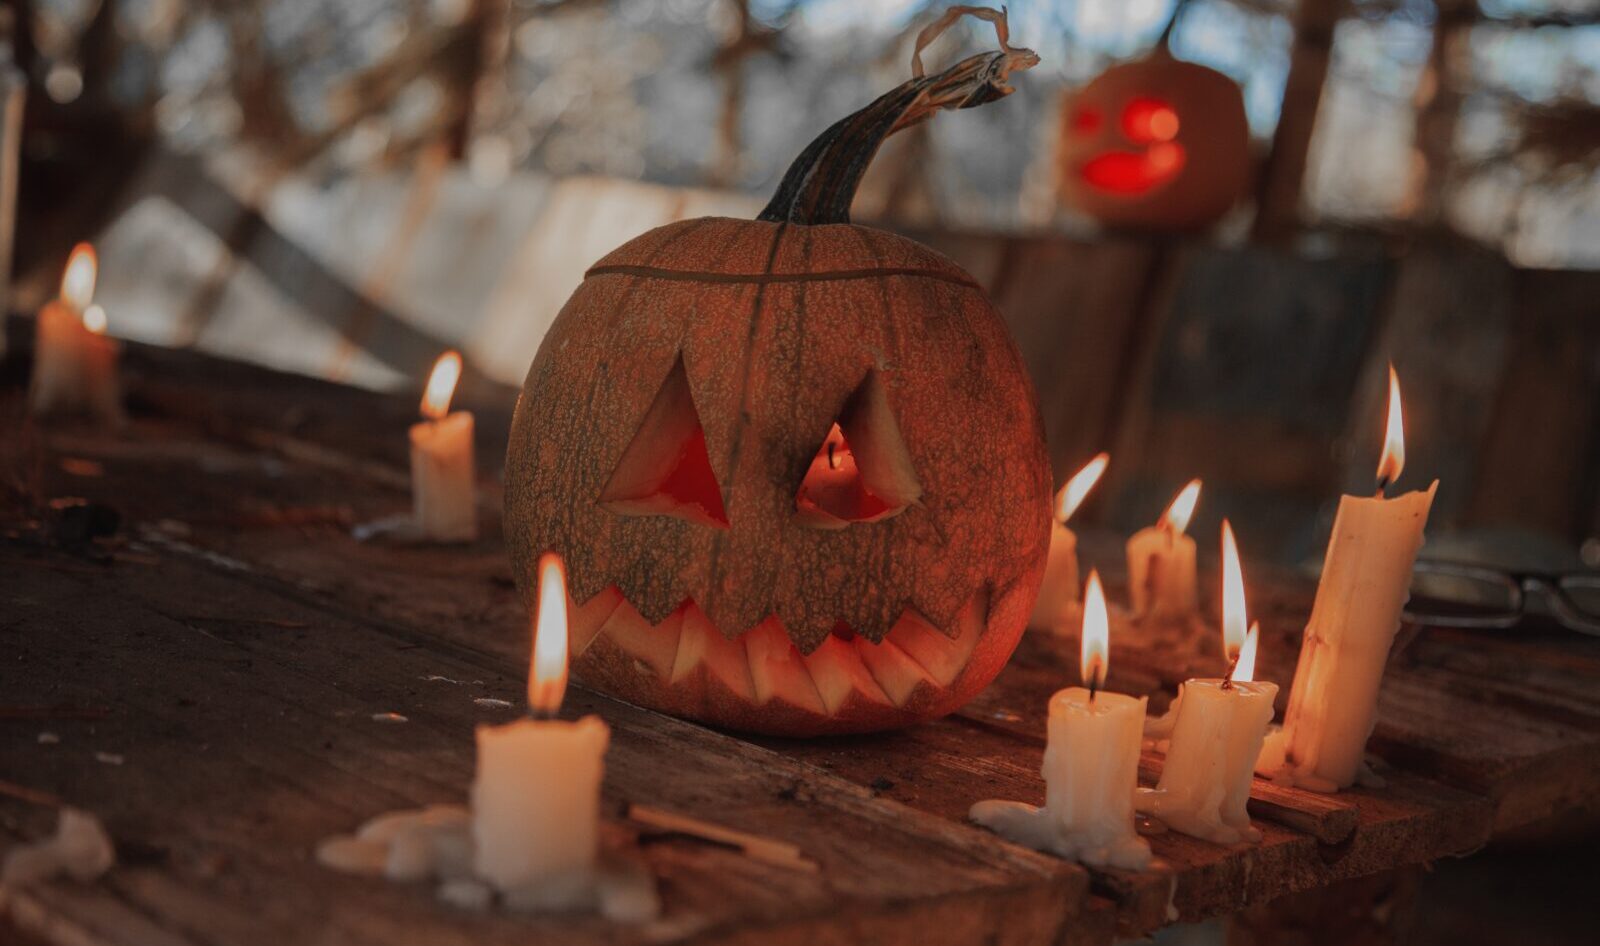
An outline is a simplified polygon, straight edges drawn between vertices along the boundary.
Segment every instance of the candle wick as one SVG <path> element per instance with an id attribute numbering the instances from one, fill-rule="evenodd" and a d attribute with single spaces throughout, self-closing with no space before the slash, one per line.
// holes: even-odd
<path id="1" fill-rule="evenodd" d="M 530 706 L 527 709 L 527 715 L 529 719 L 536 721 L 550 721 L 555 719 L 558 712 L 547 708 Z"/>
<path id="2" fill-rule="evenodd" d="M 1382 475 L 1377 480 L 1375 498 L 1381 499 L 1385 497 L 1386 490 L 1390 482 L 1390 478 L 1386 475 Z"/>
<path id="3" fill-rule="evenodd" d="M 831 469 L 837 469 L 838 465 L 835 459 L 835 446 L 834 442 L 830 440 L 827 445 L 828 457 L 828 464 Z"/>
<path id="4" fill-rule="evenodd" d="M 1235 672 L 1241 655 L 1236 653 L 1230 660 L 1228 669 L 1221 685 L 1221 689 L 1226 690 L 1231 690 L 1233 686 L 1232 682 L 1232 678 Z"/>

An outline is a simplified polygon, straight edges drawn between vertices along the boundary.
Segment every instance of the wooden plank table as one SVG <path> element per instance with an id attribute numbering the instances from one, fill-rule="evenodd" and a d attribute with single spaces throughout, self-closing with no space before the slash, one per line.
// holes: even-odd
<path id="1" fill-rule="evenodd" d="M 463 799 L 474 768 L 473 725 L 511 718 L 523 692 L 528 631 L 498 539 L 496 480 L 511 396 L 497 391 L 478 413 L 485 539 L 459 549 L 355 541 L 350 528 L 406 509 L 405 434 L 415 403 L 187 354 L 134 347 L 127 362 L 132 426 L 120 434 L 24 419 L 19 353 L 0 373 L 0 600 L 0 840 L 46 835 L 55 820 L 41 793 L 100 814 L 119 847 L 119 865 L 98 882 L 0 890 L 0 929 L 59 944 L 854 942 L 1104 943 L 1353 878 L 1474 851 L 1493 835 L 1577 808 L 1593 809 L 1600 784 L 1600 643 L 1575 637 L 1425 631 L 1392 661 L 1373 743 L 1389 786 L 1325 797 L 1257 782 L 1250 807 L 1266 835 L 1261 845 L 1217 846 L 1168 832 L 1151 837 L 1159 862 L 1151 872 L 1091 871 L 1007 843 L 964 820 L 970 803 L 990 796 L 1040 801 L 1045 699 L 1076 674 L 1075 641 L 1031 634 L 1000 679 L 960 714 L 901 733 L 807 741 L 745 738 L 678 721 L 575 687 L 564 713 L 598 712 L 614 730 L 604 791 L 612 843 L 629 844 L 644 830 L 623 815 L 636 802 L 797 845 L 820 870 L 792 870 L 684 836 L 644 837 L 640 850 L 659 882 L 666 909 L 659 922 L 628 929 L 597 920 L 467 912 L 437 903 L 430 889 L 332 873 L 311 858 L 316 842 L 387 809 Z M 1162 646 L 1119 626 L 1109 685 L 1164 706 L 1177 680 L 1218 669 L 1215 656 Z M 1266 628 L 1260 675 L 1287 683 L 1312 588 L 1303 578 L 1253 566 L 1251 591 Z M 85 543 L 73 533 L 69 496 L 115 508 L 121 520 L 112 538 Z M 1116 571 L 1116 538 L 1085 536 L 1086 558 Z M 1153 782 L 1162 758 L 1150 752 L 1141 775 Z"/>

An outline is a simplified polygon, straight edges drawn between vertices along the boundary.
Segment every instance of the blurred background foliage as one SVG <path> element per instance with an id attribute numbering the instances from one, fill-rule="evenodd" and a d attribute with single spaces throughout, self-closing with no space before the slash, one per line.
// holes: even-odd
<path id="1" fill-rule="evenodd" d="M 8 0 L 18 13 L 20 58 L 36 82 L 34 122 L 71 129 L 73 115 L 113 115 L 128 141 L 153 139 L 177 151 L 228 155 L 268 181 L 287 173 L 310 173 L 323 181 L 376 168 L 410 165 L 440 141 L 486 186 L 527 170 L 558 176 L 589 174 L 765 193 L 816 130 L 907 75 L 911 37 L 943 3 L 918 0 Z M 932 125 L 914 160 L 900 161 L 871 215 L 930 225 L 996 230 L 1090 229 L 1050 198 L 1058 91 L 1082 84 L 1112 62 L 1144 55 L 1175 16 L 1170 43 L 1175 55 L 1215 67 L 1241 83 L 1260 159 L 1265 160 L 1285 109 L 1315 113 L 1296 224 L 1326 231 L 1448 230 L 1501 250 L 1522 266 L 1600 267 L 1600 109 L 1600 9 L 1590 0 L 1016 0 L 1010 4 L 1012 35 L 1044 57 L 1009 105 Z M 1325 80 L 1297 100 L 1284 91 L 1292 68 L 1331 29 Z M 982 24 L 957 28 L 935 48 L 947 56 L 993 42 Z M 1247 206 L 1222 231 L 1242 234 Z"/>

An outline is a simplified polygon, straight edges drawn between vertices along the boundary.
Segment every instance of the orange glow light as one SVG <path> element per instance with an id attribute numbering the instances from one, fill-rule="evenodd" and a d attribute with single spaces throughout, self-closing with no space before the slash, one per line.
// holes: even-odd
<path id="1" fill-rule="evenodd" d="M 86 309 L 92 301 L 97 277 L 97 258 L 93 247 L 87 243 L 79 243 L 73 248 L 64 272 L 59 293 L 61 301 L 73 309 L 80 312 Z"/>
<path id="2" fill-rule="evenodd" d="M 1109 454 L 1102 452 L 1089 461 L 1083 468 L 1066 482 L 1058 493 L 1056 499 L 1056 519 L 1064 524 L 1081 504 L 1103 474 L 1109 462 Z"/>
<path id="3" fill-rule="evenodd" d="M 1091 570 L 1087 582 L 1084 599 L 1084 615 L 1082 631 L 1080 672 L 1083 683 L 1095 692 L 1103 687 L 1107 673 L 1109 657 L 1109 617 L 1102 585 L 1096 570 Z"/>
<path id="4" fill-rule="evenodd" d="M 1246 634 L 1237 659 L 1234 664 L 1229 678 L 1231 681 L 1244 683 L 1253 681 L 1260 633 L 1259 623 L 1252 623 Z"/>
<path id="5" fill-rule="evenodd" d="M 1157 142 L 1170 142 L 1177 136 L 1180 126 L 1179 116 L 1169 104 L 1161 99 L 1149 97 L 1140 97 L 1132 100 L 1125 106 L 1122 117 L 1123 134 L 1131 141 L 1140 144 L 1149 144 Z"/>
<path id="6" fill-rule="evenodd" d="M 1377 470 L 1377 481 L 1380 494 L 1387 485 L 1396 481 L 1402 472 L 1405 459 L 1404 430 L 1399 383 L 1392 363 L 1389 367 L 1389 403 L 1384 444 Z"/>
<path id="7" fill-rule="evenodd" d="M 1200 479 L 1194 479 L 1183 488 L 1163 514 L 1158 524 L 1162 528 L 1168 530 L 1176 537 L 1184 533 L 1196 508 L 1202 485 Z"/>
<path id="8" fill-rule="evenodd" d="M 456 351 L 451 350 L 440 356 L 430 374 L 420 408 L 422 415 L 430 419 L 438 420 L 448 414 L 449 406 L 462 371 L 462 358 Z"/>
<path id="9" fill-rule="evenodd" d="M 559 555 L 548 551 L 541 556 L 538 567 L 539 585 L 528 687 L 528 704 L 531 712 L 552 715 L 559 710 L 567 683 L 568 635 L 567 595 L 564 563 Z"/>
<path id="10" fill-rule="evenodd" d="M 1229 521 L 1224 518 L 1221 532 L 1222 554 L 1222 616 L 1221 620 L 1225 656 L 1231 663 L 1240 655 L 1244 642 L 1248 622 L 1242 573 L 1235 537 Z"/>
<path id="11" fill-rule="evenodd" d="M 108 320 L 105 310 L 99 304 L 92 304 L 83 310 L 82 317 L 82 323 L 87 331 L 96 335 L 104 335 L 108 328 Z"/>

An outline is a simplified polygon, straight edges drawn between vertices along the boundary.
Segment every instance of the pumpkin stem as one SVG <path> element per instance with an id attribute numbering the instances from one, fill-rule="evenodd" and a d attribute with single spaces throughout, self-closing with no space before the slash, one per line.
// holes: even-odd
<path id="1" fill-rule="evenodd" d="M 939 110 L 975 107 L 1004 97 L 1015 90 L 1006 82 L 1011 73 L 1036 66 L 1040 58 L 1030 50 L 1009 45 L 1004 10 L 955 6 L 919 34 L 913 56 L 913 78 L 827 129 L 802 152 L 791 166 L 771 201 L 757 220 L 811 225 L 849 222 L 849 210 L 863 174 L 883 141 L 893 133 L 927 120 Z M 969 57 L 936 75 L 923 76 L 920 51 L 962 15 L 971 15 L 994 22 L 1002 49 Z"/>

